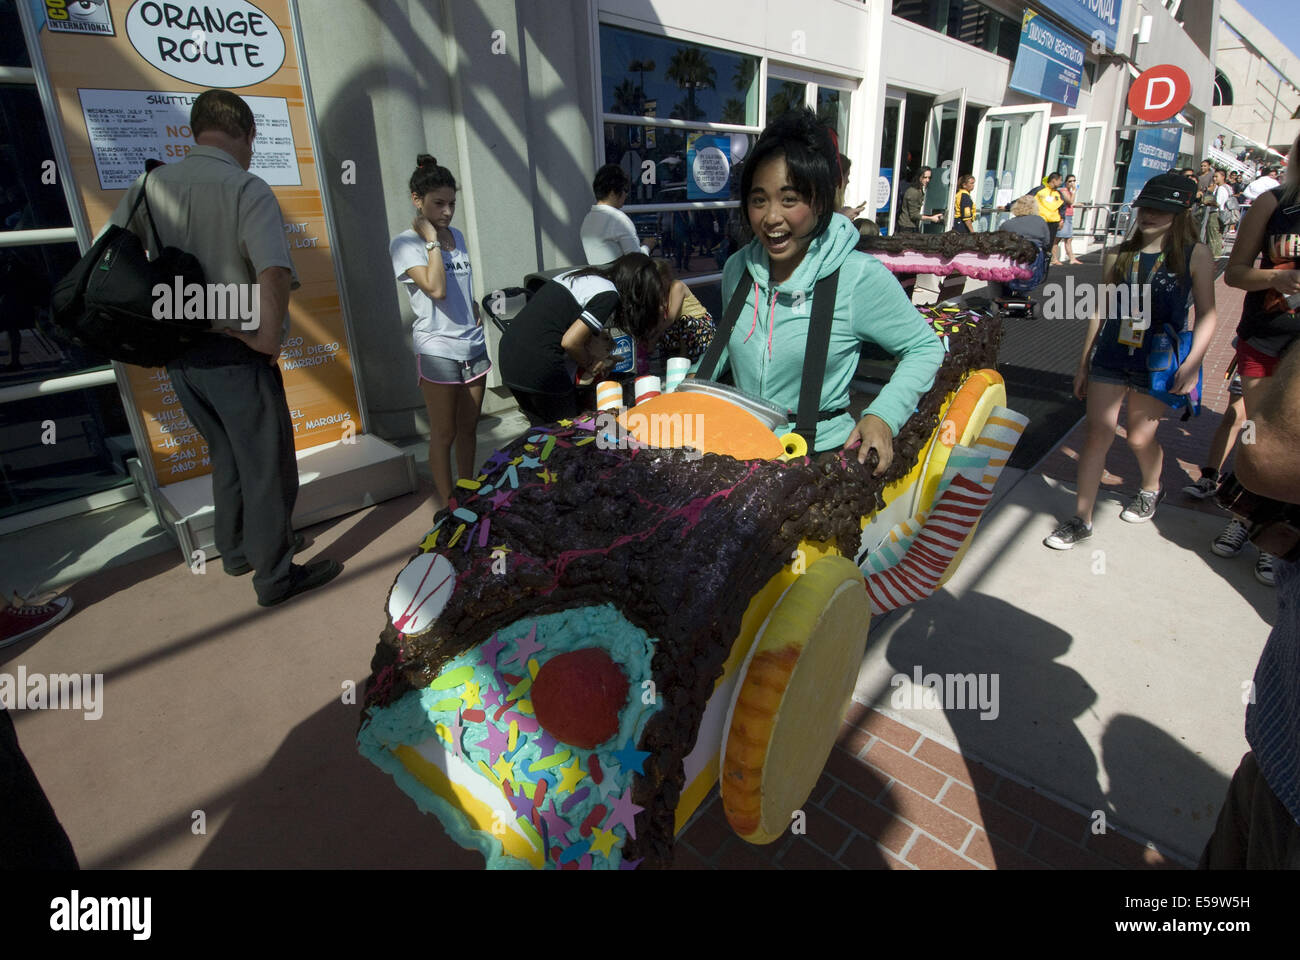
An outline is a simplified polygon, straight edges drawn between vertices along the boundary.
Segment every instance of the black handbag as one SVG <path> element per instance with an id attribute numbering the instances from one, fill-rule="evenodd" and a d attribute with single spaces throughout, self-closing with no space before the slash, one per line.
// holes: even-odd
<path id="1" fill-rule="evenodd" d="M 111 224 L 67 275 L 55 286 L 51 298 L 51 332 L 56 338 L 114 360 L 143 367 L 158 367 L 174 360 L 190 348 L 215 336 L 208 318 L 184 318 L 180 303 L 171 304 L 173 319 L 156 319 L 154 288 L 163 284 L 171 298 L 179 282 L 181 291 L 192 283 L 206 289 L 203 267 L 193 255 L 175 247 L 163 247 L 146 196 L 147 172 L 127 223 L 132 221 L 142 202 L 159 255 L 150 261 L 143 243 L 131 230 Z"/>

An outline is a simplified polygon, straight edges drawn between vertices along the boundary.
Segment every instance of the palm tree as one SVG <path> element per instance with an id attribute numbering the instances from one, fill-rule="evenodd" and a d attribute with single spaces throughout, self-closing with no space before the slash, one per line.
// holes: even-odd
<path id="1" fill-rule="evenodd" d="M 628 68 L 629 72 L 635 72 L 639 74 L 640 78 L 639 85 L 642 98 L 644 98 L 644 76 L 646 72 L 653 72 L 656 67 L 655 61 L 651 59 L 635 59 L 628 64 Z"/>
<path id="2" fill-rule="evenodd" d="M 736 69 L 733 74 L 732 81 L 733 88 L 739 93 L 748 93 L 757 72 L 758 60 L 751 57 L 742 57 L 738 63 Z"/>
<path id="3" fill-rule="evenodd" d="M 618 114 L 636 115 L 640 113 L 641 94 L 637 86 L 629 79 L 624 79 L 614 88 L 612 96 L 611 112 Z"/>
<path id="4" fill-rule="evenodd" d="M 726 123 L 745 124 L 747 120 L 746 113 L 746 105 L 743 100 L 735 98 L 729 98 L 725 103 L 723 108 L 721 122 Z"/>
<path id="5" fill-rule="evenodd" d="M 716 89 L 716 70 L 701 50 L 688 47 L 679 47 L 674 54 L 665 73 L 665 78 L 687 91 L 686 119 L 693 120 L 700 119 L 695 103 L 695 91 L 699 88 Z"/>
<path id="6" fill-rule="evenodd" d="M 772 95 L 767 114 L 769 120 L 795 107 L 803 106 L 805 97 L 805 88 L 803 84 L 795 81 L 783 81 L 778 91 Z"/>

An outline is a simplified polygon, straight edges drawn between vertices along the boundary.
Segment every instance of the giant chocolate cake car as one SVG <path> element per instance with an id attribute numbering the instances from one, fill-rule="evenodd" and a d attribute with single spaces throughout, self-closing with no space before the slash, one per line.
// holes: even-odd
<path id="1" fill-rule="evenodd" d="M 671 866 L 675 837 L 718 780 L 725 816 L 739 835 L 756 844 L 780 837 L 823 769 L 851 696 L 872 615 L 923 598 L 944 582 L 958 563 L 1026 420 L 1005 407 L 1005 389 L 994 367 L 1000 330 L 997 317 L 940 307 L 921 312 L 948 349 L 935 383 L 895 440 L 894 461 L 881 478 L 844 451 L 804 456 L 796 436 L 779 437 L 745 399 L 717 389 L 675 391 L 631 408 L 616 425 L 596 414 L 535 429 L 489 458 L 476 478 L 463 481 L 391 588 L 364 704 L 358 747 L 461 844 L 483 852 L 489 867 L 628 869 Z"/>

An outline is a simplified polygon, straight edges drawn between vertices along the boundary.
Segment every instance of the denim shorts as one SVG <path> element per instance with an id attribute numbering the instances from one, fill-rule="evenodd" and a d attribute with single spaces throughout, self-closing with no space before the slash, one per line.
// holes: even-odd
<path id="1" fill-rule="evenodd" d="M 417 354 L 417 369 L 419 379 L 441 384 L 456 384 L 469 383 L 486 375 L 492 367 L 486 351 L 482 354 L 469 360 L 460 360 L 425 354 Z"/>
<path id="2" fill-rule="evenodd" d="M 1089 380 L 1120 385 L 1151 396 L 1151 374 L 1147 371 L 1124 371 L 1103 367 L 1093 363 L 1089 369 Z"/>

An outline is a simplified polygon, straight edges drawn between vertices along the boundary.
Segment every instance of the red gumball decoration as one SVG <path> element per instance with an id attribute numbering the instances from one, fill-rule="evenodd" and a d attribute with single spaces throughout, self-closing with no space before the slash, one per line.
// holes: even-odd
<path id="1" fill-rule="evenodd" d="M 620 713 L 626 702 L 629 684 L 621 667 L 601 648 L 587 648 L 557 655 L 541 666 L 531 686 L 530 697 L 538 723 L 560 742 L 583 749 L 593 749 L 618 733 Z"/>

